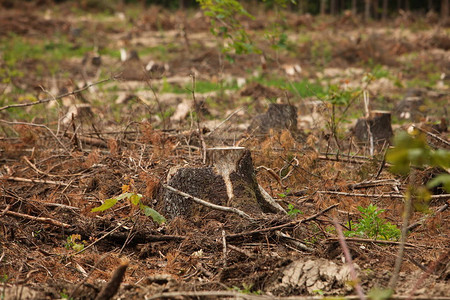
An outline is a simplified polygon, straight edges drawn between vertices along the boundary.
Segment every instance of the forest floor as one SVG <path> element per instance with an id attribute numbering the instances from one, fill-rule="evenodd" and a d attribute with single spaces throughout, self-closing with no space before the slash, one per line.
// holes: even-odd
<path id="1" fill-rule="evenodd" d="M 260 8 L 252 8 L 255 20 L 242 22 L 262 54 L 226 55 L 220 51 L 221 40 L 210 33 L 208 20 L 198 11 L 169 11 L 159 8 L 126 7 L 121 11 L 96 11 L 66 5 L 29 7 L 0 9 L 0 299 L 94 299 L 119 266 L 128 266 L 115 299 L 252 298 L 336 296 L 354 298 L 357 283 L 373 299 L 383 299 L 383 288 L 388 287 L 400 246 L 398 230 L 402 227 L 403 197 L 409 185 L 421 186 L 438 173 L 434 168 L 416 169 L 413 177 L 393 175 L 384 160 L 387 143 L 371 149 L 368 141 L 357 141 L 353 129 L 358 118 L 365 117 L 363 94 L 369 95 L 371 110 L 391 111 L 393 132 L 405 131 L 413 123 L 426 132 L 431 147 L 448 150 L 450 29 L 438 25 L 434 16 L 421 17 L 405 14 L 391 21 L 365 24 L 349 14 L 333 19 L 285 12 L 282 27 L 273 26 L 280 16 Z M 163 197 L 169 173 L 179 167 L 202 166 L 203 142 L 207 147 L 240 146 L 250 149 L 257 182 L 287 211 L 287 215 L 252 214 L 259 222 L 249 222 L 226 212 L 220 219 L 209 213 L 173 218 L 160 225 L 125 198 L 103 212 L 91 212 L 105 201 L 128 192 L 143 195 L 139 201 L 165 215 Z M 450 226 L 449 195 L 438 189 L 426 208 L 413 211 L 394 299 L 403 296 L 444 299 L 450 294 Z M 297 124 L 293 130 L 274 129 L 260 134 L 248 129 L 255 117 L 277 102 L 297 107 Z M 343 228 L 358 280 L 352 279 L 340 245 L 336 222 Z M 368 227 L 353 233 L 351 225 L 365 222 Z M 417 106 L 405 105 L 405 99 L 411 99 Z M 122 62 L 120 48 L 128 54 Z"/>

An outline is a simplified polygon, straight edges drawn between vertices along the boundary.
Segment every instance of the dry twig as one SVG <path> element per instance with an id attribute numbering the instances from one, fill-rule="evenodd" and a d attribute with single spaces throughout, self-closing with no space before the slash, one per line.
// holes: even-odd
<path id="1" fill-rule="evenodd" d="M 30 126 L 43 128 L 50 132 L 50 133 L 52 136 L 65 151 L 68 151 L 67 147 L 65 146 L 57 136 L 50 128 L 45 125 L 41 124 L 30 123 L 26 122 L 12 122 L 4 120 L 0 120 L 1 123 L 4 123 L 10 125 L 25 125 Z"/>
<path id="2" fill-rule="evenodd" d="M 146 298 L 147 300 L 160 299 L 177 299 L 189 297 L 190 298 L 215 298 L 222 297 L 230 299 L 260 300 L 274 300 L 272 299 L 281 300 L 322 300 L 325 298 L 322 296 L 299 296 L 279 297 L 275 297 L 272 295 L 267 295 L 245 294 L 233 291 L 180 291 L 176 292 L 166 292 L 158 293 Z M 450 300 L 450 297 L 443 296 L 439 297 L 419 296 L 411 299 L 417 300 Z M 395 300 L 406 300 L 411 298 L 409 296 L 397 295 L 393 295 L 388 299 Z M 360 299 L 360 296 L 345 296 L 345 300 L 355 300 Z M 326 299 L 344 299 L 341 297 L 326 297 Z"/>
<path id="3" fill-rule="evenodd" d="M 334 217 L 333 219 L 333 223 L 335 227 L 336 231 L 338 235 L 338 239 L 344 254 L 346 261 L 350 269 L 350 274 L 352 278 L 353 283 L 355 286 L 356 291 L 358 295 L 361 300 L 365 300 L 366 298 L 363 291 L 358 279 L 352 260 L 351 256 L 350 251 L 345 241 L 345 238 L 341 227 L 338 222 Z"/>
<path id="4" fill-rule="evenodd" d="M 52 184 L 57 185 L 67 186 L 71 185 L 61 181 L 42 180 L 38 179 L 31 179 L 18 177 L 4 176 L 2 177 L 0 177 L 0 180 L 5 180 L 21 182 L 35 183 Z"/>
<path id="5" fill-rule="evenodd" d="M 0 107 L 0 111 L 5 110 L 10 108 L 25 107 L 45 103 L 63 98 L 64 97 L 74 95 L 88 89 L 93 86 L 112 80 L 116 80 L 114 79 L 116 78 L 112 77 L 96 82 L 95 82 L 84 87 L 70 92 L 59 95 L 55 97 L 51 97 L 33 102 L 18 104 L 13 104 Z"/>
<path id="6" fill-rule="evenodd" d="M 411 125 L 416 129 L 417 129 L 422 132 L 428 135 L 442 143 L 448 146 L 450 146 L 450 142 L 447 141 L 437 135 L 430 132 L 415 125 Z"/>
<path id="7" fill-rule="evenodd" d="M 317 191 L 314 193 L 325 194 L 339 195 L 346 196 L 359 197 L 380 198 L 401 198 L 401 199 L 405 198 L 405 196 L 401 194 L 364 194 L 358 193 L 360 194 L 354 193 L 341 192 L 333 191 Z M 443 199 L 447 199 L 450 198 L 450 194 L 443 194 L 439 195 L 432 195 L 431 198 L 433 200 Z"/>
<path id="8" fill-rule="evenodd" d="M 347 242 L 352 241 L 352 242 L 369 243 L 385 244 L 390 245 L 400 245 L 400 242 L 385 240 L 375 240 L 371 239 L 353 238 L 348 238 L 347 236 L 346 240 Z M 338 238 L 329 238 L 324 242 L 334 241 L 338 241 Z M 405 243 L 405 246 L 410 247 L 417 247 L 416 245 L 408 243 Z"/>
<path id="9" fill-rule="evenodd" d="M 261 229 L 245 232 L 229 235 L 228 234 L 227 238 L 235 238 L 244 236 L 249 235 L 257 234 L 267 232 L 274 231 L 287 227 L 297 226 L 300 224 L 313 220 L 339 205 L 340 204 L 333 204 L 325 209 L 305 219 L 299 220 L 294 221 L 279 225 L 267 228 Z"/>
<path id="10" fill-rule="evenodd" d="M 105 285 L 101 291 L 94 300 L 108 300 L 112 298 L 117 292 L 122 282 L 127 268 L 129 263 L 127 262 L 123 262 L 114 272 L 109 282 Z"/>
<path id="11" fill-rule="evenodd" d="M 71 226 L 72 225 L 68 224 L 49 218 L 43 217 L 38 217 L 20 213 L 11 211 L 4 211 L 5 214 L 13 216 L 31 220 L 56 226 L 66 228 L 70 228 Z"/>
<path id="12" fill-rule="evenodd" d="M 214 204 L 191 195 L 174 188 L 168 185 L 164 184 L 162 184 L 163 187 L 181 196 L 188 198 L 201 205 L 208 207 L 212 209 L 221 211 L 234 213 L 238 215 L 243 218 L 252 222 L 253 222 L 257 221 L 244 212 L 238 209 L 231 207 L 227 207 Z"/>

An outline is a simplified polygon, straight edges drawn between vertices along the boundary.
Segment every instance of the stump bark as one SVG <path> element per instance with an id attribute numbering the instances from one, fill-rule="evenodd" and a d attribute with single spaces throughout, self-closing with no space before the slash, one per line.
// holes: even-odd
<path id="1" fill-rule="evenodd" d="M 426 116 L 426 107 L 424 101 L 425 91 L 420 89 L 411 89 L 407 91 L 407 92 L 405 97 L 400 102 L 396 104 L 394 111 L 395 115 L 400 119 L 406 119 L 410 120 L 414 122 L 419 122 L 422 118 Z"/>
<path id="2" fill-rule="evenodd" d="M 270 129 L 281 131 L 287 129 L 294 133 L 298 132 L 297 131 L 297 109 L 295 106 L 288 104 L 279 104 L 271 103 L 266 113 L 258 115 L 254 117 L 248 129 L 249 133 L 264 134 L 262 135 L 268 134 Z"/>
<path id="3" fill-rule="evenodd" d="M 262 194 L 256 179 L 251 157 L 250 151 L 242 147 L 224 147 L 222 148 L 213 148 L 207 149 L 207 166 L 198 168 L 190 167 L 179 168 L 176 172 L 170 179 L 167 184 L 176 189 L 196 197 L 217 205 L 234 207 L 252 215 L 264 212 L 270 212 L 275 213 L 283 210 L 278 204 L 269 202 Z M 180 216 L 189 218 L 192 217 L 203 217 L 210 209 L 194 202 L 169 190 L 165 190 L 163 194 L 163 210 L 166 216 L 170 219 Z M 219 211 L 213 212 L 208 213 L 210 217 L 221 219 L 224 213 Z"/>
<path id="4" fill-rule="evenodd" d="M 391 113 L 387 111 L 371 111 L 369 116 L 358 119 L 354 129 L 355 136 L 359 141 L 364 142 L 369 142 L 372 137 L 374 145 L 381 144 L 385 142 L 389 142 L 393 134 L 391 123 Z"/>

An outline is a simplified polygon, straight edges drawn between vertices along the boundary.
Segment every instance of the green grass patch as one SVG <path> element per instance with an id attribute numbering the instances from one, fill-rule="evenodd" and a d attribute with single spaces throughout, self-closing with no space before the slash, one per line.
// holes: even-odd
<path id="1" fill-rule="evenodd" d="M 232 83 L 225 83 L 206 81 L 196 81 L 195 88 L 195 92 L 200 94 L 212 92 L 219 92 L 225 90 L 237 90 L 238 88 L 237 84 L 234 80 Z M 173 84 L 169 83 L 164 79 L 159 92 L 162 93 L 188 94 L 191 94 L 192 87 L 192 83 L 186 83 L 183 87 L 177 84 Z"/>
<path id="2" fill-rule="evenodd" d="M 0 48 L 4 60 L 7 65 L 11 66 L 21 61 L 32 59 L 58 62 L 64 59 L 72 57 L 81 57 L 88 51 L 92 50 L 92 47 L 75 47 L 63 37 L 58 37 L 51 39 L 28 40 L 23 37 L 15 35 L 11 35 L 7 38 L 1 39 Z"/>
<path id="3" fill-rule="evenodd" d="M 82 57 L 88 51 L 92 50 L 92 47 L 79 46 L 75 47 L 62 36 L 49 39 L 26 39 L 23 37 L 15 35 L 0 39 L 0 52 L 6 67 L 0 69 L 0 78 L 3 82 L 7 82 L 12 78 L 18 78 L 23 76 L 25 71 L 20 69 L 21 65 L 26 62 L 34 62 L 33 64 L 38 73 L 45 73 L 51 75 L 59 72 L 60 68 L 59 64 L 62 60 L 73 57 Z"/>
<path id="4" fill-rule="evenodd" d="M 275 87 L 280 89 L 289 91 L 295 95 L 298 95 L 302 97 L 310 97 L 317 96 L 321 97 L 325 94 L 323 87 L 319 84 L 315 82 L 308 81 L 306 78 L 300 81 L 294 81 L 290 82 L 283 78 L 274 78 L 270 79 L 264 78 L 259 78 L 255 80 L 255 81 L 263 85 L 268 86 Z"/>

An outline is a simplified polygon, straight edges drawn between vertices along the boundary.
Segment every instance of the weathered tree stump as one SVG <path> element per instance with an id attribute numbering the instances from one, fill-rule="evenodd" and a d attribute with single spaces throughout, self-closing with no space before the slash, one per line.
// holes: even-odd
<path id="1" fill-rule="evenodd" d="M 421 89 L 409 89 L 406 94 L 404 98 L 398 103 L 397 103 L 395 107 L 394 112 L 397 117 L 401 119 L 407 119 L 416 122 L 420 121 L 424 117 L 426 116 L 426 106 L 424 105 L 424 101 L 425 91 Z"/>
<path id="2" fill-rule="evenodd" d="M 121 71 L 120 78 L 124 80 L 135 81 L 142 81 L 146 79 L 146 76 L 143 62 L 140 59 L 136 50 L 131 50 L 129 54 L 129 57 L 123 62 L 121 67 L 120 69 Z"/>
<path id="3" fill-rule="evenodd" d="M 283 210 L 277 203 L 272 203 L 263 196 L 257 183 L 253 166 L 250 151 L 242 147 L 225 147 L 223 148 L 213 148 L 207 149 L 207 166 L 198 168 L 188 167 L 178 169 L 168 182 L 167 185 L 190 195 L 217 205 L 234 207 L 251 215 L 263 212 L 270 212 L 275 213 Z M 202 216 L 211 209 L 193 202 L 193 201 L 174 192 L 166 189 L 163 195 L 162 203 L 165 214 L 170 220 L 178 216 L 189 217 Z M 213 218 L 221 218 L 225 213 L 218 211 L 208 214 Z"/>
<path id="4" fill-rule="evenodd" d="M 292 132 L 297 132 L 297 109 L 295 106 L 288 104 L 279 104 L 271 103 L 266 113 L 258 115 L 254 117 L 248 129 L 248 133 L 265 134 L 269 133 L 270 129 L 281 131 L 286 129 Z"/>
<path id="5" fill-rule="evenodd" d="M 355 136 L 359 141 L 364 142 L 370 142 L 371 138 L 374 145 L 381 144 L 385 142 L 389 142 L 393 134 L 391 123 L 391 113 L 387 111 L 371 111 L 369 116 L 358 119 L 354 129 Z"/>

